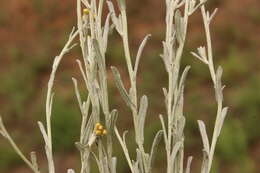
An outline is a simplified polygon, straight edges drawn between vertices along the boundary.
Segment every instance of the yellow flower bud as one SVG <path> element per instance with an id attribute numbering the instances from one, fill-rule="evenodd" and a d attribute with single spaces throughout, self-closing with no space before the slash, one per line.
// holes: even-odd
<path id="1" fill-rule="evenodd" d="M 102 135 L 106 135 L 107 134 L 107 130 L 105 128 L 102 132 Z"/>
<path id="2" fill-rule="evenodd" d="M 102 135 L 102 131 L 101 130 L 97 130 L 96 129 L 95 134 L 98 136 Z"/>
<path id="3" fill-rule="evenodd" d="M 95 129 L 98 129 L 100 125 L 101 126 L 103 126 L 99 123 L 96 123 L 95 125 Z"/>
<path id="4" fill-rule="evenodd" d="M 98 127 L 97 125 L 97 130 L 101 130 L 101 131 L 105 128 L 101 125 L 99 125 Z"/>
<path id="5" fill-rule="evenodd" d="M 83 13 L 84 15 L 88 15 L 90 12 L 90 10 L 86 8 L 84 10 L 83 8 Z"/>

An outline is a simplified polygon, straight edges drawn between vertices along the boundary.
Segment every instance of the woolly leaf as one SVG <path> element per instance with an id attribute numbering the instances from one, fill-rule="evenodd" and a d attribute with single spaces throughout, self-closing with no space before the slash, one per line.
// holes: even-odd
<path id="1" fill-rule="evenodd" d="M 184 21 L 182 16 L 181 15 L 181 14 L 180 10 L 177 10 L 175 14 L 175 20 L 176 32 L 176 36 L 179 44 L 182 44 L 184 40 L 184 30 L 185 32 L 184 27 Z"/>
<path id="2" fill-rule="evenodd" d="M 135 76 L 137 73 L 137 72 L 141 56 L 144 48 L 149 38 L 150 36 L 151 38 L 151 34 L 148 34 L 144 39 L 140 45 L 136 56 L 136 60 L 134 70 Z"/>
<path id="3" fill-rule="evenodd" d="M 206 131 L 206 128 L 204 122 L 200 120 L 198 120 L 199 129 L 201 134 L 203 144 L 204 148 L 204 150 L 205 150 L 208 155 L 210 151 L 210 148 L 208 138 Z"/>
<path id="4" fill-rule="evenodd" d="M 112 72 L 116 83 L 117 89 L 118 87 L 119 92 L 121 95 L 123 99 L 130 108 L 135 107 L 130 98 L 125 88 L 124 87 L 123 82 L 122 82 L 120 74 L 118 70 L 116 69 L 118 68 L 112 67 L 111 66 Z"/>
<path id="5" fill-rule="evenodd" d="M 145 143 L 144 142 L 144 127 L 146 115 L 147 114 L 148 102 L 147 96 L 143 95 L 145 96 L 142 96 L 140 103 L 140 106 L 138 116 L 139 121 L 138 122 L 138 128 L 139 132 L 138 132 L 137 136 L 139 136 L 138 142 L 141 144 Z"/>
<path id="6" fill-rule="evenodd" d="M 117 157 L 116 159 L 116 157 L 112 157 L 112 164 L 111 169 L 111 173 L 116 173 Z"/>
<path id="7" fill-rule="evenodd" d="M 38 124 L 41 132 L 46 145 L 47 145 L 49 140 L 48 141 L 48 137 L 43 124 L 41 123 L 43 122 L 38 121 Z"/>
<path id="8" fill-rule="evenodd" d="M 215 87 L 216 99 L 218 102 L 222 102 L 223 100 L 223 95 L 222 91 L 223 87 L 221 81 L 223 71 L 222 67 L 219 66 L 216 73 L 216 83 Z"/>
<path id="9" fill-rule="evenodd" d="M 188 159 L 185 173 L 190 173 L 191 165 L 191 161 L 192 163 L 193 157 L 191 156 L 189 157 L 188 158 Z"/>
<path id="10" fill-rule="evenodd" d="M 111 131 L 112 131 L 112 130 L 115 126 L 118 115 L 118 114 L 117 110 L 113 110 L 110 114 L 110 118 L 108 124 Z"/>
<path id="11" fill-rule="evenodd" d="M 224 108 L 223 108 L 220 115 L 220 119 L 218 119 L 219 123 L 218 121 L 217 132 L 217 136 L 219 136 L 224 122 L 225 118 L 227 114 L 228 108 L 226 107 Z"/>
<path id="12" fill-rule="evenodd" d="M 159 130 L 161 131 L 158 131 L 153 141 L 153 142 L 150 153 L 149 164 L 149 166 L 150 172 L 153 165 L 155 159 L 155 155 L 158 149 L 158 146 L 162 138 L 163 134 L 163 130 Z"/>
<path id="13" fill-rule="evenodd" d="M 110 25 L 109 21 L 110 21 L 111 14 L 110 12 L 107 16 L 104 27 L 103 34 L 103 48 L 104 50 L 103 51 L 105 52 L 107 48 L 108 36 L 108 35 L 110 31 Z"/>

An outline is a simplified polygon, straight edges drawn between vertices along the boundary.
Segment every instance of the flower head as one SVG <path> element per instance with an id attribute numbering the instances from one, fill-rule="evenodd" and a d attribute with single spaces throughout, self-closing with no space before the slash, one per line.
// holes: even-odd
<path id="1" fill-rule="evenodd" d="M 97 137 L 98 136 L 102 136 L 107 134 L 107 131 L 104 127 L 104 126 L 99 123 L 96 123 L 95 126 L 94 131 Z"/>

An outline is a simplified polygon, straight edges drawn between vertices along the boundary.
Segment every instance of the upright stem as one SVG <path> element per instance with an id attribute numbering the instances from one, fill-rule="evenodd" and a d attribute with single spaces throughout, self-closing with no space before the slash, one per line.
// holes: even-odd
<path id="1" fill-rule="evenodd" d="M 203 19 L 204 27 L 206 35 L 207 49 L 208 63 L 209 61 L 208 65 L 211 76 L 215 89 L 216 89 L 217 84 L 216 73 L 214 68 L 212 44 L 211 39 L 210 29 L 209 27 L 210 23 L 210 19 L 208 18 L 206 12 L 204 4 L 203 6 L 202 4 L 201 11 Z M 217 116 L 215 122 L 214 128 L 211 145 L 210 148 L 207 168 L 206 172 L 209 173 L 210 173 L 211 168 L 216 145 L 218 136 L 218 126 L 223 107 L 223 104 L 221 99 L 217 98 L 217 106 L 218 104 L 217 112 Z M 220 91 L 217 91 L 215 90 L 216 94 Z M 220 92 L 222 92 L 221 90 Z"/>
<path id="2" fill-rule="evenodd" d="M 212 80 L 214 84 L 216 83 L 216 79 L 214 65 L 213 60 L 212 47 L 210 31 L 209 26 L 209 22 L 207 18 L 206 13 L 205 7 L 204 4 L 201 8 L 201 11 L 203 18 L 204 27 L 206 35 L 207 45 L 208 60 L 209 64 L 209 68 Z"/>

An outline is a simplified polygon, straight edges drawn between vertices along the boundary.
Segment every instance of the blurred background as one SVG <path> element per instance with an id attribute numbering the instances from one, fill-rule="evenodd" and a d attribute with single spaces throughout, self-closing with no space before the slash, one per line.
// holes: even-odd
<path id="1" fill-rule="evenodd" d="M 46 171 L 46 162 L 43 141 L 36 122 L 40 120 L 44 121 L 44 109 L 47 84 L 53 59 L 58 54 L 65 43 L 72 27 L 76 25 L 76 2 L 67 0 L 10 0 L 1 2 L 0 13 L 0 111 L 3 116 L 4 121 L 12 136 L 27 156 L 31 150 L 37 151 L 40 164 Z M 220 8 L 211 26 L 215 60 L 215 64 L 223 67 L 224 71 L 223 82 L 226 86 L 224 91 L 225 103 L 230 109 L 217 145 L 216 154 L 212 172 L 245 173 L 260 173 L 260 78 L 260 0 L 208 0 L 207 7 L 212 11 L 215 7 Z M 127 2 L 129 21 L 129 33 L 132 55 L 136 54 L 139 44 L 145 35 L 149 33 L 153 35 L 146 47 L 141 62 L 138 80 L 139 96 L 146 94 L 149 98 L 149 110 L 147 118 L 146 139 L 145 148 L 150 150 L 151 141 L 156 132 L 160 127 L 158 113 L 166 114 L 163 99 L 162 87 L 167 86 L 167 77 L 162 61 L 158 55 L 163 51 L 161 42 L 164 38 L 164 1 L 152 0 L 132 0 Z M 188 32 L 188 38 L 183 59 L 183 65 L 191 65 L 191 70 L 188 76 L 185 93 L 185 114 L 187 121 L 185 132 L 186 158 L 189 154 L 194 156 L 194 161 L 192 166 L 193 172 L 199 172 L 202 156 L 202 144 L 196 120 L 200 119 L 204 120 L 208 128 L 208 134 L 211 134 L 216 110 L 214 94 L 207 67 L 190 55 L 189 51 L 194 51 L 198 46 L 205 45 L 205 39 L 201 16 L 199 11 L 191 17 Z M 71 77 L 77 77 L 81 83 L 81 89 L 83 97 L 87 95 L 75 60 L 80 57 L 80 48 L 76 48 L 64 58 L 58 71 L 54 87 L 55 93 L 53 112 L 53 135 L 55 158 L 58 172 L 64 172 L 68 168 L 79 168 L 79 154 L 74 145 L 79 137 L 80 114 L 74 93 Z M 124 104 L 115 86 L 109 69 L 108 74 L 110 99 L 111 107 L 119 110 L 118 124 L 122 130 L 130 129 L 128 144 L 131 152 L 135 157 L 135 145 L 132 141 L 131 124 L 132 119 L 129 110 Z M 4 139 L 0 136 L 0 173 L 26 173 L 30 171 L 24 164 Z M 118 67 L 122 75 L 126 85 L 128 85 L 128 79 L 121 42 L 115 31 L 110 37 L 110 43 L 107 54 L 108 67 L 113 65 Z M 121 149 L 117 146 L 115 153 L 119 159 L 118 172 L 129 172 Z M 156 168 L 157 173 L 165 171 L 164 152 L 163 148 L 157 157 Z"/>

